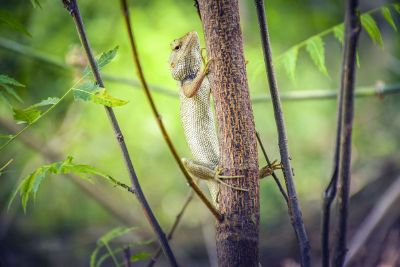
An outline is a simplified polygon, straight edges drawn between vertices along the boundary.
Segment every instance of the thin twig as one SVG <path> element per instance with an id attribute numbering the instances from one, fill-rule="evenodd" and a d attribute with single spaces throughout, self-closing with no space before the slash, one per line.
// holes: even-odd
<path id="1" fill-rule="evenodd" d="M 358 8 L 358 0 L 348 0 L 345 5 L 345 34 L 341 86 L 342 101 L 340 126 L 341 130 L 340 139 L 339 158 L 338 181 L 338 198 L 337 205 L 338 209 L 336 230 L 334 246 L 333 261 L 333 266 L 338 267 L 342 267 L 344 263 L 347 250 L 347 232 L 348 210 L 351 175 L 351 150 L 352 140 L 351 142 L 353 123 L 354 97 L 354 87 L 356 67 L 355 68 L 357 46 L 359 34 L 361 30 L 359 13 Z"/>
<path id="2" fill-rule="evenodd" d="M 120 0 L 122 11 L 127 29 L 128 34 L 131 47 L 133 55 L 133 59 L 135 63 L 138 76 L 150 105 L 154 116 L 165 140 L 174 158 L 182 172 L 188 183 L 214 216 L 215 216 L 217 220 L 221 221 L 223 217 L 214 206 L 207 198 L 193 179 L 187 171 L 184 166 L 168 134 L 153 100 L 152 96 L 146 81 L 144 75 L 139 58 L 138 53 L 134 39 L 129 12 L 126 0 Z"/>
<path id="3" fill-rule="evenodd" d="M 127 245 L 124 249 L 124 259 L 125 267 L 132 267 L 131 260 L 131 256 L 130 247 L 128 246 Z"/>
<path id="4" fill-rule="evenodd" d="M 194 194 L 194 191 L 192 190 L 191 189 L 180 211 L 177 215 L 173 225 L 170 230 L 167 236 L 168 240 L 171 240 L 176 229 L 179 224 L 182 217 L 187 207 L 193 198 Z M 159 248 L 155 253 L 151 259 L 147 267 L 150 267 L 154 266 L 154 265 L 161 254 L 161 248 Z"/>
<path id="5" fill-rule="evenodd" d="M 288 204 L 288 199 L 287 195 L 285 191 L 273 169 L 270 161 L 265 149 L 258 132 L 256 132 L 256 136 L 259 143 L 261 149 L 269 167 L 272 171 L 272 173 L 271 174 L 277 185 L 279 189 L 287 204 Z"/>
<path id="6" fill-rule="evenodd" d="M 50 65 L 52 65 L 68 71 L 73 71 L 73 68 L 57 58 L 24 45 L 17 42 L 0 37 L 0 47 L 19 54 L 23 55 Z M 296 102 L 312 100 L 331 100 L 337 98 L 338 92 L 332 89 L 310 89 L 308 90 L 301 90 L 286 92 L 282 92 L 280 95 L 280 101 L 294 101 Z M 383 97 L 387 95 L 396 94 L 400 93 L 400 83 L 386 84 L 378 83 L 375 85 L 358 87 L 355 92 L 355 97 L 361 98 L 364 97 Z M 141 83 L 134 79 L 108 74 L 104 73 L 101 77 L 106 81 L 107 81 L 130 86 L 137 88 L 141 87 Z M 179 96 L 177 92 L 170 88 L 153 84 L 149 84 L 150 91 L 164 95 L 169 97 L 178 98 Z M 252 104 L 258 104 L 271 101 L 271 97 L 266 95 L 262 95 L 258 96 L 252 97 Z"/>
<path id="7" fill-rule="evenodd" d="M 290 161 L 288 145 L 283 113 L 279 96 L 279 92 L 276 81 L 272 61 L 272 55 L 269 38 L 268 28 L 266 20 L 265 9 L 263 0 L 255 0 L 260 30 L 265 63 L 266 67 L 272 102 L 274 110 L 274 114 L 278 132 L 279 144 L 280 151 L 283 168 L 283 172 L 286 184 L 288 194 L 289 212 L 294 230 L 299 244 L 301 260 L 301 265 L 304 267 L 308 267 L 311 265 L 310 252 L 310 247 L 308 238 L 303 221 L 299 204 L 292 176 L 293 176 L 292 169 Z"/>
<path id="8" fill-rule="evenodd" d="M 168 259 L 171 266 L 178 266 L 174 255 L 170 247 L 163 231 L 160 226 L 151 209 L 143 193 L 136 174 L 123 136 L 112 108 L 105 106 L 105 110 L 110 120 L 118 142 L 123 155 L 124 160 L 129 173 L 135 193 L 135 195 L 143 209 L 145 215 L 157 236 L 160 244 L 164 252 Z M 64 6 L 70 13 L 73 18 L 82 44 L 89 62 L 92 72 L 98 85 L 104 89 L 104 85 L 99 70 L 84 29 L 83 23 L 76 0 L 63 0 Z"/>

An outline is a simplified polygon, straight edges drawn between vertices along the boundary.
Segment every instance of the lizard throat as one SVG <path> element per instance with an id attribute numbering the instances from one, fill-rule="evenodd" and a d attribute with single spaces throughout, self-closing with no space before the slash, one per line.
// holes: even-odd
<path id="1" fill-rule="evenodd" d="M 187 81 L 192 81 L 196 78 L 197 74 L 195 73 L 188 73 L 181 81 L 181 86 L 183 86 L 183 84 Z"/>

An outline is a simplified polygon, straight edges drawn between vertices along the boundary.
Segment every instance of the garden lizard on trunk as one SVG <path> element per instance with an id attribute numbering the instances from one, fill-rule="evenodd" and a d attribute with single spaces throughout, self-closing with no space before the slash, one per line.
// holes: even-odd
<path id="1" fill-rule="evenodd" d="M 174 40 L 171 44 L 172 51 L 169 60 L 170 69 L 173 77 L 177 81 L 180 88 L 180 116 L 186 139 L 193 156 L 193 160 L 182 158 L 182 162 L 190 174 L 200 179 L 205 180 L 210 191 L 211 197 L 216 206 L 218 202 L 219 185 L 225 185 L 238 190 L 246 191 L 246 189 L 234 187 L 225 183 L 222 179 L 243 178 L 243 176 L 224 176 L 220 175 L 221 171 L 219 164 L 220 155 L 219 150 L 219 145 L 215 122 L 210 101 L 211 86 L 207 77 L 208 71 L 208 64 L 213 61 L 211 60 L 205 64 L 204 69 L 200 71 L 203 59 L 201 52 L 199 38 L 197 32 L 193 31 L 178 39 Z M 269 167 L 264 167 L 260 172 L 260 178 L 267 176 L 272 172 Z M 272 165 L 273 169 L 277 168 L 281 165 Z"/>

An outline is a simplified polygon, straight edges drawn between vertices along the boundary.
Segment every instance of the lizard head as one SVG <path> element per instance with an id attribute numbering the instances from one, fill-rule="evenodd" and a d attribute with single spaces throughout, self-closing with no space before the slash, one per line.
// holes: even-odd
<path id="1" fill-rule="evenodd" d="M 169 60 L 170 69 L 173 77 L 176 80 L 181 81 L 188 77 L 195 76 L 200 69 L 201 63 L 201 55 L 199 39 L 197 32 L 193 31 L 188 33 L 182 37 L 173 41 L 170 46 L 172 51 Z"/>

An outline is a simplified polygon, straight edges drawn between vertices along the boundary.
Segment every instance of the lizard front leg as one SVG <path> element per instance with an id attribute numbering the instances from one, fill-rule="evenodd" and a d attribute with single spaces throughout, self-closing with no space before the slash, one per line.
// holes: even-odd
<path id="1" fill-rule="evenodd" d="M 201 73 L 195 77 L 192 81 L 188 82 L 183 82 L 182 87 L 184 95 L 188 98 L 192 98 L 193 96 L 197 94 L 198 91 L 201 87 L 201 85 L 204 79 L 207 75 L 208 74 L 209 66 L 210 62 L 212 62 L 212 59 L 211 59 L 206 63 L 205 67 Z"/>

